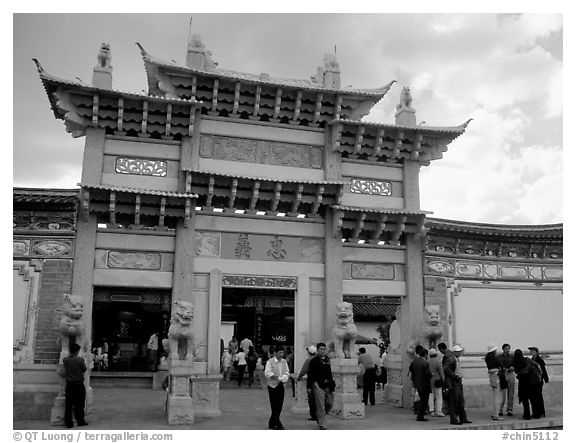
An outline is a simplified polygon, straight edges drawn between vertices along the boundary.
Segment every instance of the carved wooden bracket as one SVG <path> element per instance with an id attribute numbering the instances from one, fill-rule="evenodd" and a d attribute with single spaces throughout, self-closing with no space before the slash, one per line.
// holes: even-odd
<path id="1" fill-rule="evenodd" d="M 318 216 L 318 211 L 323 198 L 324 188 L 324 186 L 320 185 L 319 185 L 317 189 L 316 195 L 316 199 L 313 206 L 310 216 L 311 217 L 313 218 Z"/>
<path id="2" fill-rule="evenodd" d="M 252 194 L 252 195 L 248 212 L 251 213 L 255 213 L 256 211 L 256 205 L 258 200 L 259 194 L 260 184 L 261 186 L 260 181 L 256 180 L 253 185 Z"/>
<path id="3" fill-rule="evenodd" d="M 354 231 L 352 239 L 356 242 L 358 240 L 361 232 L 363 230 L 366 217 L 366 214 L 367 213 L 363 212 L 359 214 L 359 216 L 356 221 L 356 225 Z"/>
<path id="4" fill-rule="evenodd" d="M 337 237 L 340 232 L 342 229 L 343 223 L 344 211 L 338 210 L 334 210 L 332 213 L 332 219 L 333 217 L 332 224 L 332 233 L 333 237 Z"/>
<path id="5" fill-rule="evenodd" d="M 352 156 L 357 157 L 361 150 L 362 146 L 363 136 L 364 138 L 365 127 L 363 126 L 358 126 L 356 136 L 354 148 L 352 154 Z"/>
<path id="6" fill-rule="evenodd" d="M 208 187 L 208 191 L 206 201 L 206 207 L 211 209 L 212 205 L 212 201 L 214 194 L 214 188 L 215 180 L 214 176 L 210 176 L 209 178 Z"/>
<path id="7" fill-rule="evenodd" d="M 287 215 L 294 216 L 298 215 L 298 209 L 302 200 L 302 195 L 304 187 L 304 185 L 302 184 L 298 184 L 295 194 L 294 199 L 290 213 Z"/>
<path id="8" fill-rule="evenodd" d="M 373 233 L 371 240 L 374 244 L 378 242 L 381 235 L 384 231 L 386 226 L 387 215 L 385 214 L 380 213 L 378 216 L 377 226 Z"/>
<path id="9" fill-rule="evenodd" d="M 280 201 L 282 186 L 282 182 L 276 182 L 275 186 L 274 197 L 269 214 L 276 214 L 277 212 L 277 208 Z"/>
<path id="10" fill-rule="evenodd" d="M 405 215 L 401 215 L 397 221 L 396 228 L 392 235 L 392 241 L 397 242 L 399 241 L 402 234 L 405 231 L 406 227 L 405 222 L 406 224 L 407 216 Z"/>
<path id="11" fill-rule="evenodd" d="M 379 128 L 376 138 L 376 141 L 373 154 L 372 155 L 372 159 L 378 159 L 376 158 L 380 155 L 383 145 L 383 140 L 385 132 L 383 128 Z"/>

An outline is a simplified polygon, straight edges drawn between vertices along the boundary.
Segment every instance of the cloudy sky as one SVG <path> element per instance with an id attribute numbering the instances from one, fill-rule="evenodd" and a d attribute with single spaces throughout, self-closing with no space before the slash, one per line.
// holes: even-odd
<path id="1" fill-rule="evenodd" d="M 561 14 L 253 14 L 17 14 L 13 15 L 14 84 L 13 186 L 73 188 L 80 180 L 84 138 L 74 139 L 66 133 L 62 120 L 55 120 L 31 58 L 37 58 L 49 73 L 62 78 L 90 82 L 100 42 L 111 43 L 114 89 L 139 92 L 147 88 L 142 58 L 135 42 L 140 42 L 151 55 L 184 65 L 190 17 L 193 16 L 192 33 L 199 33 L 220 67 L 251 73 L 267 72 L 272 76 L 308 79 L 322 62 L 323 54 L 336 48 L 344 87 L 371 88 L 382 86 L 394 79 L 398 82 L 364 120 L 391 123 L 402 86 L 410 86 L 418 121 L 425 121 L 427 125 L 454 126 L 473 118 L 465 134 L 452 143 L 444 157 L 421 169 L 421 207 L 437 217 L 480 222 L 514 224 L 542 224 L 562 222 L 563 18 Z"/>

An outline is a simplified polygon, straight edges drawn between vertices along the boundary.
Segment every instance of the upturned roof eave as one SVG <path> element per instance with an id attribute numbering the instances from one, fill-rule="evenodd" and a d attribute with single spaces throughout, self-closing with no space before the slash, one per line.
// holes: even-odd
<path id="1" fill-rule="evenodd" d="M 390 123 L 385 123 L 369 122 L 346 119 L 334 119 L 327 124 L 333 126 L 339 124 L 344 124 L 357 126 L 372 127 L 386 129 L 392 129 L 408 131 L 416 131 L 423 134 L 448 134 L 455 135 L 455 138 L 464 133 L 468 125 L 472 119 L 470 119 L 458 126 L 442 127 L 418 125 L 419 126 L 410 126 L 398 125 Z"/>
<path id="2" fill-rule="evenodd" d="M 563 223 L 540 225 L 517 225 L 495 224 L 468 222 L 435 218 L 426 218 L 426 228 L 446 231 L 468 233 L 472 234 L 489 235 L 535 237 L 550 237 L 563 238 Z"/>
<path id="3" fill-rule="evenodd" d="M 217 69 L 213 71 L 201 70 L 166 62 L 150 55 L 140 46 L 148 79 L 149 87 L 157 85 L 158 81 L 149 77 L 153 75 L 150 69 L 150 65 L 156 68 L 161 68 L 172 71 L 179 74 L 186 74 L 190 75 L 195 74 L 212 77 L 225 78 L 229 80 L 278 87 L 308 90 L 312 92 L 318 92 L 354 96 L 360 98 L 364 97 L 373 100 L 375 104 L 384 97 L 391 87 L 395 80 L 379 88 L 371 89 L 334 89 L 326 88 L 309 83 L 307 80 L 293 79 L 270 78 L 270 80 L 260 79 L 257 75 L 222 69 Z"/>

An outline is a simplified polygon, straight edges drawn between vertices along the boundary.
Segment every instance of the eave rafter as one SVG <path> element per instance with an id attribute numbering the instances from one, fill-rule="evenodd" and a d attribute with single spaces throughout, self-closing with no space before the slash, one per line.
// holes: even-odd
<path id="1" fill-rule="evenodd" d="M 440 127 L 418 126 L 413 127 L 384 124 L 368 123 L 342 119 L 336 119 L 328 123 L 331 127 L 331 147 L 333 151 L 340 152 L 343 158 L 358 159 L 371 162 L 401 163 L 406 160 L 416 161 L 427 166 L 431 160 L 439 159 L 447 149 L 448 144 L 464 132 L 470 120 L 457 127 Z"/>
<path id="2" fill-rule="evenodd" d="M 283 216 L 293 218 L 316 218 L 322 216 L 322 206 L 339 203 L 342 194 L 344 182 L 336 181 L 332 182 L 320 181 L 301 181 L 297 179 L 278 179 L 259 177 L 236 176 L 202 171 L 189 171 L 192 177 L 191 191 L 199 195 L 198 206 L 201 211 L 234 213 L 239 214 L 255 214 L 273 216 Z"/>
<path id="3" fill-rule="evenodd" d="M 343 240 L 352 243 L 388 244 L 397 246 L 403 244 L 403 235 L 422 235 L 426 212 L 413 212 L 395 209 L 350 207 L 337 205 L 333 205 L 333 235 L 337 236 L 341 233 Z"/>

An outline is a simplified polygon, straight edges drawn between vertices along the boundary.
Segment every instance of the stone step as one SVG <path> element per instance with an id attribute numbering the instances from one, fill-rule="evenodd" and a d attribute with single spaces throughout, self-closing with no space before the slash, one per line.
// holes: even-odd
<path id="1" fill-rule="evenodd" d="M 93 388 L 146 388 L 153 389 L 154 372 L 123 372 L 104 371 L 100 372 L 91 372 L 90 383 Z"/>

